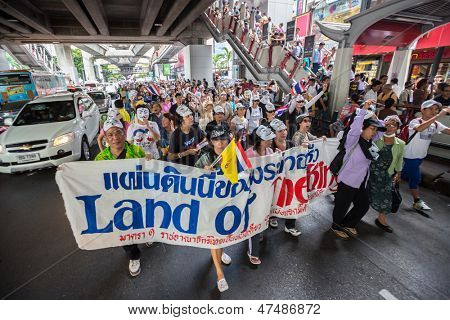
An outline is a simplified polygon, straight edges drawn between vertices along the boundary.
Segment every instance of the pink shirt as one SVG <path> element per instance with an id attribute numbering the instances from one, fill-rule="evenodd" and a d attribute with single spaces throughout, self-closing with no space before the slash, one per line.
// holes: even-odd
<path id="1" fill-rule="evenodd" d="M 162 113 L 166 113 L 169 112 L 171 105 L 171 103 L 162 103 Z"/>
<path id="2" fill-rule="evenodd" d="M 252 146 L 251 148 L 247 149 L 246 152 L 247 156 L 250 158 L 256 157 L 260 157 L 260 156 L 257 152 Z M 271 154 L 273 154 L 273 150 L 270 148 L 266 148 L 266 155 Z"/>

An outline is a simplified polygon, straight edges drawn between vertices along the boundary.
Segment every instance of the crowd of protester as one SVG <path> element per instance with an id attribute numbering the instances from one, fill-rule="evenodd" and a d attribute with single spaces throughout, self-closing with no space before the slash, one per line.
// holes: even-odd
<path id="1" fill-rule="evenodd" d="M 400 109 L 401 100 L 406 94 L 408 103 L 403 105 L 404 109 L 414 108 L 414 97 L 417 90 L 425 90 L 419 85 L 411 94 L 408 82 L 398 98 L 391 84 L 382 79 L 373 81 L 371 86 L 360 90 L 357 74 L 350 85 L 351 98 L 349 104 L 343 107 L 337 121 L 330 125 L 329 132 L 324 125 L 329 115 L 326 102 L 329 79 L 325 76 L 320 83 L 314 78 L 309 79 L 298 94 L 294 91 L 283 97 L 275 82 L 259 83 L 245 80 L 228 83 L 215 80 L 215 86 L 209 86 L 206 80 L 184 80 L 143 83 L 127 82 L 118 89 L 120 97 L 104 117 L 98 143 L 101 151 L 95 160 L 107 160 L 139 157 L 149 159 L 157 159 L 210 170 L 218 169 L 221 162 L 216 160 L 233 137 L 241 142 L 249 158 L 264 156 L 276 152 L 282 152 L 296 146 L 307 147 L 311 141 L 337 135 L 341 142 L 338 155 L 333 161 L 341 162 L 337 175 L 338 187 L 335 197 L 332 231 L 343 240 L 358 235 L 357 225 L 371 207 L 379 213 L 375 224 L 387 232 L 394 232 L 385 219 L 392 211 L 396 198 L 388 196 L 395 192 L 401 178 L 407 180 L 414 200 L 413 205 L 416 210 L 428 210 L 432 209 L 419 197 L 420 165 L 427 152 L 432 136 L 440 132 L 450 134 L 450 130 L 437 120 L 449 113 L 449 85 L 442 85 L 434 99 L 424 93 L 420 95 L 420 115 L 409 120 L 407 113 Z M 211 254 L 217 274 L 217 284 L 220 291 L 229 289 L 220 263 L 231 264 L 231 257 L 220 249 L 212 249 Z M 263 236 L 262 232 L 249 240 L 247 253 L 250 264 L 261 264 L 259 246 Z M 124 247 L 130 260 L 129 270 L 134 277 L 140 273 L 139 250 L 136 244 Z M 302 234 L 294 220 L 284 219 L 284 231 L 294 237 Z M 269 225 L 273 228 L 278 228 L 278 218 L 270 218 Z"/>

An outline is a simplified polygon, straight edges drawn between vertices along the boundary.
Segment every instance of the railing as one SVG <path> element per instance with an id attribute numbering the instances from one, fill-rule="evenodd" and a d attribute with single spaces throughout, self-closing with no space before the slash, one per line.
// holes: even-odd
<path id="1" fill-rule="evenodd" d="M 29 52 L 39 65 L 40 65 L 45 69 L 50 72 L 56 71 L 56 66 L 55 66 L 51 55 L 49 51 L 43 45 L 37 44 L 28 44 L 24 45 L 25 49 L 29 51 Z"/>
<path id="2" fill-rule="evenodd" d="M 308 76 L 308 74 L 301 66 L 301 59 L 295 58 L 291 53 L 282 46 L 278 45 L 270 45 L 265 42 L 259 41 L 256 37 L 251 35 L 248 29 L 244 28 L 242 23 L 238 16 L 224 15 L 212 5 L 206 12 L 207 21 L 214 27 L 214 31 L 222 36 L 227 35 L 239 46 L 239 48 L 253 64 L 259 72 L 273 74 L 278 73 L 285 81 L 288 88 L 294 81 Z"/>

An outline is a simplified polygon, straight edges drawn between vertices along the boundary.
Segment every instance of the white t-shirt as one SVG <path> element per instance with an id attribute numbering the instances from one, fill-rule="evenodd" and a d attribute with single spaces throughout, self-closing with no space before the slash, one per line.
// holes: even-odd
<path id="1" fill-rule="evenodd" d="M 432 139 L 433 135 L 441 132 L 447 128 L 447 127 L 436 121 L 432 124 L 422 132 L 418 132 L 414 137 L 405 147 L 404 154 L 404 158 L 411 159 L 422 159 L 426 157 L 428 149 Z M 418 118 L 417 118 L 412 120 L 409 124 L 409 138 L 413 135 L 415 131 L 414 129 L 422 123 L 424 121 Z"/>
<path id="2" fill-rule="evenodd" d="M 127 141 L 131 141 L 133 144 L 142 148 L 146 154 L 151 154 L 153 157 L 153 159 L 159 159 L 159 154 L 156 143 L 153 139 L 153 135 L 150 133 L 148 128 L 144 125 L 136 123 L 132 123 L 129 127 L 127 131 Z M 156 122 L 148 121 L 149 125 L 156 133 L 160 134 L 158 126 Z"/>
<path id="3" fill-rule="evenodd" d="M 259 127 L 261 120 L 263 117 L 262 111 L 260 107 L 255 107 L 257 108 L 249 107 L 251 108 L 247 109 L 246 117 L 248 120 L 248 127 L 249 133 L 252 133 L 255 129 Z"/>
<path id="4" fill-rule="evenodd" d="M 235 124 L 236 128 L 236 132 L 238 132 L 243 129 L 247 130 L 248 129 L 249 121 L 244 117 L 241 118 L 235 115 L 231 121 L 231 122 Z"/>
<path id="5" fill-rule="evenodd" d="M 374 100 L 376 101 L 378 96 L 376 95 L 378 94 L 371 89 L 365 94 L 364 99 L 365 101 L 370 100 Z"/>

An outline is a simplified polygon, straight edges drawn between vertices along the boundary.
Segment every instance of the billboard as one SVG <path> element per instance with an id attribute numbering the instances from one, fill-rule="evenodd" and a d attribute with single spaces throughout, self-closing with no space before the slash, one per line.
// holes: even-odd
<path id="1" fill-rule="evenodd" d="M 311 12 L 309 12 L 296 17 L 295 24 L 295 36 L 297 40 L 310 34 L 311 16 Z"/>
<path id="2" fill-rule="evenodd" d="M 286 40 L 287 42 L 294 41 L 295 39 L 295 26 L 296 24 L 294 20 L 292 21 L 287 22 L 286 27 Z"/>
<path id="3" fill-rule="evenodd" d="M 305 58 L 308 57 L 312 58 L 313 57 L 314 45 L 315 36 L 313 35 L 305 37 L 304 44 L 304 56 Z"/>

